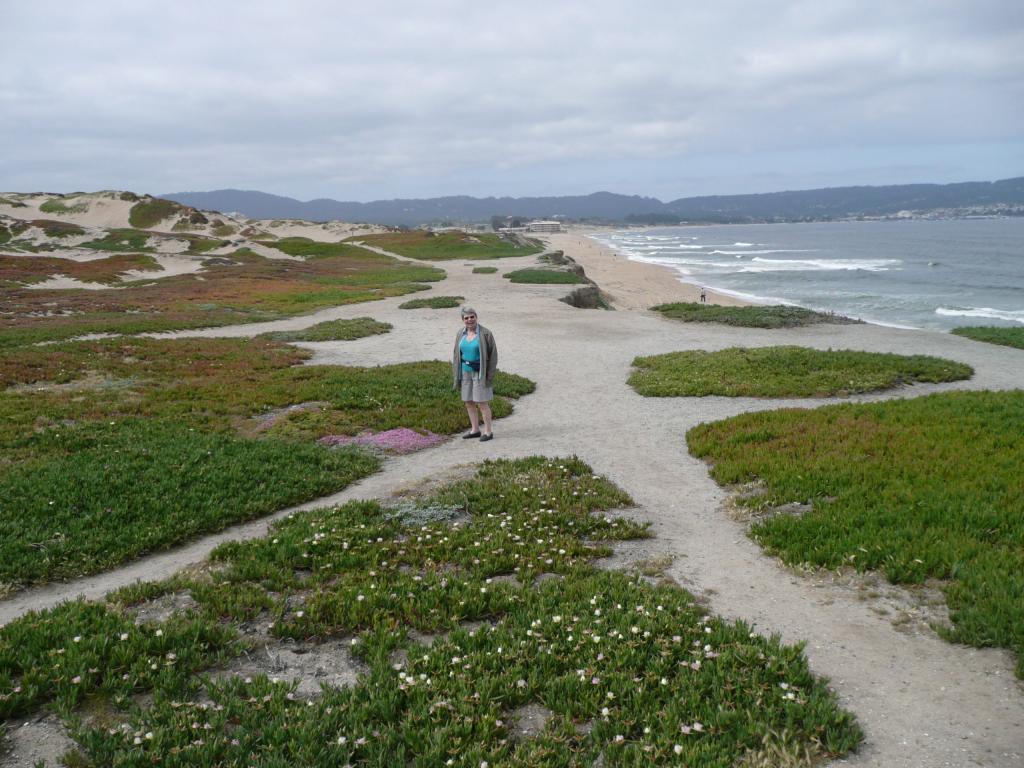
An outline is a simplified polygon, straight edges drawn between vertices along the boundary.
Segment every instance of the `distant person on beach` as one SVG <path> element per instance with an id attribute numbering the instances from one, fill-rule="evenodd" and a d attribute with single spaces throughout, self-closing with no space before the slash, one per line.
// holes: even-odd
<path id="1" fill-rule="evenodd" d="M 701 287 L 700 292 L 700 303 L 706 303 L 706 291 L 704 287 Z"/>
<path id="2" fill-rule="evenodd" d="M 492 440 L 492 414 L 489 403 L 493 398 L 493 382 L 496 371 L 498 355 L 493 334 L 487 329 L 479 325 L 476 310 L 464 305 L 461 309 L 463 327 L 456 333 L 452 363 L 455 388 L 461 390 L 461 396 L 468 413 L 471 429 L 462 438 L 479 438 L 481 442 Z M 481 415 L 483 420 L 483 433 L 480 428 Z"/>

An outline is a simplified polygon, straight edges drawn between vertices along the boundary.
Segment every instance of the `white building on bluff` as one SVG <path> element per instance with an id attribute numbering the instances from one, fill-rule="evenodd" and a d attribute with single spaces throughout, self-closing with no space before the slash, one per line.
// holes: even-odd
<path id="1" fill-rule="evenodd" d="M 545 220 L 547 221 L 534 221 L 526 223 L 527 229 L 531 232 L 558 232 L 562 231 L 561 224 L 559 221 Z"/>

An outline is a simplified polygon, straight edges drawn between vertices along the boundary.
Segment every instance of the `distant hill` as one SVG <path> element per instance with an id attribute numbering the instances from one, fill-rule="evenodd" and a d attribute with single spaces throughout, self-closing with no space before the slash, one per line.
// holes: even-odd
<path id="1" fill-rule="evenodd" d="M 993 182 L 968 182 L 944 185 L 930 184 L 843 187 L 758 194 L 682 198 L 666 203 L 655 198 L 599 192 L 583 196 L 502 198 L 458 196 L 424 199 L 381 200 L 365 203 L 318 199 L 306 202 L 261 192 L 228 189 L 205 192 L 179 192 L 159 196 L 199 209 L 241 213 L 257 219 L 303 219 L 311 221 L 343 221 L 398 225 L 415 225 L 441 221 L 464 222 L 488 221 L 494 215 L 536 218 L 560 217 L 573 220 L 638 221 L 664 223 L 676 221 L 733 222 L 821 220 L 862 216 L 884 216 L 906 211 L 924 212 L 947 209 L 952 213 L 970 213 L 972 209 L 996 210 L 1008 206 L 1019 213 L 1024 205 L 1024 176 Z"/>

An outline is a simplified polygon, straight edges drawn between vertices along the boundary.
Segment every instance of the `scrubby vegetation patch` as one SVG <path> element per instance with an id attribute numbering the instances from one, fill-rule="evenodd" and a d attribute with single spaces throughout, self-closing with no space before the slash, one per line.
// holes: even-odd
<path id="1" fill-rule="evenodd" d="M 293 331 L 277 331 L 260 334 L 260 338 L 289 342 L 300 341 L 315 342 L 341 340 L 352 340 L 387 333 L 392 329 L 392 325 L 385 322 L 380 322 L 368 317 L 333 320 L 319 323 L 304 329 Z"/>
<path id="2" fill-rule="evenodd" d="M 763 495 L 739 497 L 737 504 L 769 510 L 790 503 L 810 504 L 813 510 L 801 515 L 775 514 L 752 528 L 754 539 L 789 563 L 833 569 L 849 567 L 862 571 L 880 571 L 894 583 L 915 585 L 932 578 L 943 581 L 954 629 L 938 631 L 951 640 L 981 647 L 1005 647 L 1017 654 L 1017 675 L 1024 677 L 1024 501 L 1020 479 L 1024 474 L 1024 391 L 1005 392 L 959 392 L 878 403 L 752 413 L 693 428 L 686 437 L 691 453 L 712 462 L 712 477 L 727 487 L 757 480 L 767 490 Z"/>
<path id="3" fill-rule="evenodd" d="M 159 198 L 151 198 L 147 197 L 133 205 L 129 213 L 129 223 L 131 227 L 139 229 L 147 229 L 156 225 L 173 215 L 183 210 L 183 206 L 173 201 Z"/>
<path id="4" fill-rule="evenodd" d="M 537 240 L 518 240 L 491 233 L 470 233 L 453 231 L 436 233 L 423 230 L 369 235 L 361 235 L 354 239 L 390 252 L 412 258 L 428 260 L 475 259 L 490 259 L 525 256 L 539 253 L 544 248 Z"/>
<path id="5" fill-rule="evenodd" d="M 202 534 L 340 489 L 377 468 L 379 462 L 363 454 L 311 444 L 324 435 L 357 435 L 366 431 L 381 433 L 401 428 L 444 435 L 464 429 L 464 408 L 451 387 L 449 364 L 433 362 L 367 368 L 297 365 L 312 354 L 284 343 L 249 339 L 115 339 L 2 350 L 0 357 L 0 459 L 0 592 L 31 583 L 92 573 Z M 502 372 L 495 381 L 494 413 L 499 419 L 512 411 L 509 400 L 533 390 L 532 381 Z M 305 403 L 317 404 L 311 409 L 288 407 Z"/>
<path id="6" fill-rule="evenodd" d="M 584 278 L 572 272 L 559 270 L 530 268 L 525 268 L 507 273 L 503 276 L 513 283 L 534 284 L 580 284 L 589 282 Z"/>
<path id="7" fill-rule="evenodd" d="M 459 307 L 464 302 L 465 298 L 461 296 L 434 296 L 427 298 L 410 300 L 399 305 L 399 309 L 419 309 L 423 308 L 442 309 Z"/>
<path id="8" fill-rule="evenodd" d="M 721 395 L 735 397 L 821 397 L 883 390 L 904 384 L 946 382 L 969 378 L 974 372 L 970 366 L 941 358 L 919 355 L 909 356 L 848 350 L 822 350 L 793 346 L 774 346 L 754 348 L 735 347 L 713 352 L 699 350 L 675 352 L 647 357 L 638 357 L 633 362 L 635 369 L 628 382 L 641 395 L 660 397 Z"/>
<path id="9" fill-rule="evenodd" d="M 959 327 L 952 330 L 953 334 L 988 343 L 1024 349 L 1024 327 L 976 326 L 968 327 Z"/>
<path id="10" fill-rule="evenodd" d="M 370 301 L 427 289 L 423 282 L 444 279 L 445 272 L 431 267 L 405 263 L 348 245 L 344 253 L 307 260 L 267 259 L 242 248 L 224 257 L 231 263 L 209 263 L 201 275 L 188 274 L 147 281 L 115 292 L 12 290 L 5 297 L 5 314 L 0 316 L 0 349 L 94 333 L 140 333 L 274 320 L 311 312 L 325 307 Z M 140 252 L 154 250 L 146 246 L 150 233 L 133 230 L 114 230 L 102 239 L 83 245 L 104 250 Z M 220 241 L 201 239 L 212 244 Z"/>
<path id="11" fill-rule="evenodd" d="M 355 686 L 298 694 L 297 682 L 275 682 L 265 675 L 205 681 L 203 688 L 155 683 L 152 705 L 126 708 L 115 728 L 106 723 L 76 727 L 82 764 L 98 766 L 174 760 L 192 766 L 271 764 L 291 765 L 400 764 L 411 755 L 422 765 L 663 765 L 737 765 L 770 742 L 786 754 L 810 753 L 820 760 L 854 749 L 862 736 L 853 718 L 811 674 L 799 649 L 706 614 L 687 593 L 671 585 L 651 586 L 640 577 L 596 571 L 587 564 L 617 541 L 645 535 L 644 525 L 600 512 L 629 503 L 628 497 L 576 459 L 535 458 L 483 463 L 477 477 L 446 486 L 413 502 L 431 515 L 398 514 L 369 501 L 301 514 L 277 524 L 265 539 L 228 544 L 215 551 L 215 566 L 199 578 L 183 575 L 162 584 L 140 585 L 119 591 L 110 610 L 187 589 L 198 605 L 193 621 L 269 629 L 271 635 L 316 649 L 324 637 L 345 638 L 366 672 Z M 543 723 L 533 731 L 518 728 L 514 715 L 531 710 L 544 712 Z M 18 639 L 36 648 L 37 627 L 25 624 Z M 275 640 L 249 630 L 254 641 L 270 647 Z M 212 662 L 218 644 L 210 641 L 207 663 Z M 560 574 L 535 586 L 541 574 Z M 454 518 L 437 510 L 459 509 Z"/>
<path id="12" fill-rule="evenodd" d="M 658 305 L 650 308 L 668 317 L 686 322 L 712 322 L 735 326 L 763 328 L 784 328 L 824 323 L 843 324 L 857 323 L 859 321 L 831 313 L 823 313 L 795 306 L 784 305 L 762 306 L 723 306 L 711 304 L 681 302 Z"/>

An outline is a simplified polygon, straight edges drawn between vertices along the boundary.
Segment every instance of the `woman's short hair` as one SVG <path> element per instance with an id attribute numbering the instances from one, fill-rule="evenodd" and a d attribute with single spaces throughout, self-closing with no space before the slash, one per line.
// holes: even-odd
<path id="1" fill-rule="evenodd" d="M 467 305 L 461 306 L 461 316 L 464 318 L 469 315 L 477 316 L 477 313 L 475 309 Z"/>

